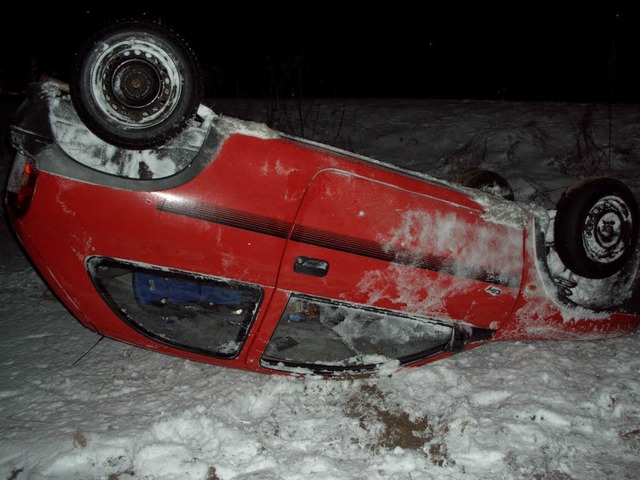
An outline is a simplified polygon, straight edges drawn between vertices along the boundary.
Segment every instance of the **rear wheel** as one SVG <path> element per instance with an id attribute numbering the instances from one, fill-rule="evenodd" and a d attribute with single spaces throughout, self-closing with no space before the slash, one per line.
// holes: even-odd
<path id="1" fill-rule="evenodd" d="M 577 275 L 594 279 L 609 277 L 623 268 L 632 255 L 637 244 L 638 237 L 639 217 L 638 206 L 633 194 L 622 182 L 609 178 L 584 179 L 566 190 L 558 204 L 554 227 L 554 244 L 558 255 L 567 268 Z"/>
<path id="2" fill-rule="evenodd" d="M 105 141 L 120 147 L 131 149 L 146 149 L 160 146 L 183 131 L 196 112 L 201 99 L 202 87 L 199 71 L 195 57 L 183 41 L 170 30 L 157 24 L 133 21 L 112 26 L 100 31 L 78 54 L 71 74 L 71 93 L 73 102 L 79 116 L 88 128 Z"/>

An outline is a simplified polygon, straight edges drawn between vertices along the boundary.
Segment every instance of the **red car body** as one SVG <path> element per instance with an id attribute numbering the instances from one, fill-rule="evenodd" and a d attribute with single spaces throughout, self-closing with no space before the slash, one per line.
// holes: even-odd
<path id="1" fill-rule="evenodd" d="M 82 324 L 100 334 L 138 346 L 194 360 L 267 373 L 308 373 L 327 374 L 367 372 L 386 366 L 417 366 L 493 340 L 557 340 L 598 338 L 632 332 L 640 324 L 636 278 L 628 274 L 617 287 L 629 292 L 615 308 L 591 308 L 578 305 L 550 273 L 545 236 L 553 216 L 461 187 L 257 126 L 216 116 L 204 108 L 200 124 L 188 130 L 164 149 L 167 155 L 196 130 L 203 132 L 198 148 L 189 150 L 184 166 L 158 177 L 141 151 L 117 174 L 98 164 L 117 163 L 118 149 L 108 156 L 90 132 L 65 140 L 65 129 L 83 129 L 70 108 L 56 113 L 67 100 L 54 86 L 38 84 L 23 107 L 12 133 L 17 152 L 7 195 L 12 224 L 25 249 L 50 288 Z M 81 151 L 98 159 L 92 164 L 79 162 L 72 152 Z"/>

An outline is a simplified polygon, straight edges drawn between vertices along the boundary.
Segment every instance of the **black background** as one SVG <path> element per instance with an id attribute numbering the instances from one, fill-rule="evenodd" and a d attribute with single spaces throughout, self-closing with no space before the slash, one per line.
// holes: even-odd
<path id="1" fill-rule="evenodd" d="M 253 5 L 171 4 L 171 8 L 134 4 L 124 7 L 113 4 L 98 7 L 18 6 L 0 19 L 0 89 L 4 92 L 19 92 L 43 72 L 69 82 L 69 67 L 75 51 L 102 25 L 128 18 L 144 18 L 169 25 L 186 39 L 199 59 L 206 81 L 206 94 L 210 97 L 340 97 L 345 98 L 378 97 L 640 102 L 640 17 L 628 5 L 575 6 L 570 8 L 513 2 L 505 7 L 450 5 L 435 7 L 427 3 L 385 3 L 383 7 L 357 7 L 345 2 L 341 4 L 315 3 Z"/>

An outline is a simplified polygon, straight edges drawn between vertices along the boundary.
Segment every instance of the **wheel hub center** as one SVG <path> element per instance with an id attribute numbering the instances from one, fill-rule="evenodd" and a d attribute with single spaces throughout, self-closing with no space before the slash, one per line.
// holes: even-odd
<path id="1" fill-rule="evenodd" d="M 614 214 L 610 212 L 603 216 L 598 223 L 596 231 L 596 236 L 598 243 L 605 247 L 608 247 L 615 244 L 621 238 L 621 223 L 619 218 Z"/>
<path id="2" fill-rule="evenodd" d="M 124 105 L 129 108 L 142 108 L 154 102 L 161 92 L 161 84 L 160 77 L 154 68 L 149 64 L 135 60 L 132 60 L 121 63 L 114 73 L 112 82 L 114 95 Z"/>

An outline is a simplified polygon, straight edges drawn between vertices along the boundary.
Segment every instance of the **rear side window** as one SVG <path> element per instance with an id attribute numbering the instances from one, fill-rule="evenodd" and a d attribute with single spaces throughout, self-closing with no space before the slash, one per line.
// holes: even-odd
<path id="1" fill-rule="evenodd" d="M 234 358 L 239 354 L 246 339 L 262 298 L 262 290 L 259 286 L 184 272 L 164 269 L 104 258 L 92 258 L 88 265 L 90 274 L 99 291 L 108 304 L 126 323 L 139 332 L 155 340 L 170 346 L 200 354 L 226 359 Z"/>
<path id="2" fill-rule="evenodd" d="M 395 313 L 356 306 L 302 296 L 292 296 L 262 357 L 262 365 L 267 368 L 294 372 L 300 369 L 307 369 L 317 373 L 330 373 L 350 371 L 372 370 L 388 362 L 410 363 L 446 351 L 453 337 L 453 327 L 426 319 L 399 315 Z"/>

